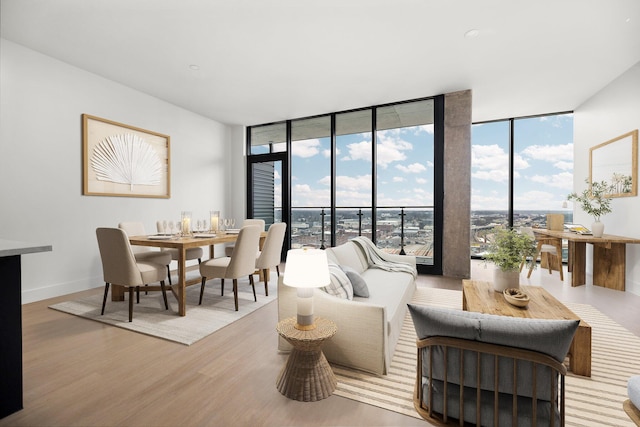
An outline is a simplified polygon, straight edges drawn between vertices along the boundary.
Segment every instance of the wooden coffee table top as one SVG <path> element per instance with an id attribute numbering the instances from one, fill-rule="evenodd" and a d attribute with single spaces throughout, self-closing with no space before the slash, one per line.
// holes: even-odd
<path id="1" fill-rule="evenodd" d="M 527 307 L 522 308 L 511 305 L 504 298 L 503 294 L 494 290 L 492 284 L 484 281 L 468 280 L 463 280 L 463 309 L 467 311 L 515 317 L 539 319 L 550 319 L 581 320 L 580 327 L 588 327 L 590 326 L 543 288 L 538 286 L 519 286 L 529 296 L 530 301 Z"/>

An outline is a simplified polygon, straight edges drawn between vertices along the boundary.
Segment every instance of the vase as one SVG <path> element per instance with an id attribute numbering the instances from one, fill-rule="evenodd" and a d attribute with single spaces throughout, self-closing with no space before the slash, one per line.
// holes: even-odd
<path id="1" fill-rule="evenodd" d="M 604 229 L 604 225 L 601 221 L 597 221 L 592 224 L 591 228 L 593 237 L 599 238 L 603 236 Z"/>
<path id="2" fill-rule="evenodd" d="M 502 292 L 506 289 L 513 288 L 519 288 L 519 281 L 520 273 L 519 269 L 511 270 L 504 271 L 498 267 L 496 267 L 493 275 L 494 281 L 493 285 L 496 292 Z"/>

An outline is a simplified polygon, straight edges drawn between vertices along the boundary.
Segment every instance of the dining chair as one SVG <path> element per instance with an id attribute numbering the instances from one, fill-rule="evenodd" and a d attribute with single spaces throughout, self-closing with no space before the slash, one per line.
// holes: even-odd
<path id="1" fill-rule="evenodd" d="M 251 225 L 256 225 L 260 227 L 261 231 L 264 231 L 265 227 L 265 221 L 262 219 L 244 219 L 243 222 L 242 227 L 248 226 Z M 225 247 L 225 256 L 230 257 L 233 251 L 234 245 L 233 243 L 226 246 Z"/>
<path id="2" fill-rule="evenodd" d="M 165 307 L 168 311 L 168 304 L 164 280 L 166 276 L 165 265 L 146 260 L 136 260 L 126 232 L 119 228 L 97 228 L 96 232 L 103 270 L 103 276 L 105 283 L 105 289 L 102 306 L 101 315 L 104 314 L 110 284 L 123 286 L 129 289 L 129 322 L 132 322 L 133 312 L 133 298 L 135 290 L 138 303 L 139 299 L 140 286 L 147 285 L 151 283 L 160 282 Z"/>
<path id="3" fill-rule="evenodd" d="M 144 246 L 133 245 L 131 246 L 135 259 L 138 261 L 147 261 L 160 264 L 166 266 L 169 284 L 172 285 L 170 270 L 170 264 L 172 260 L 172 255 L 167 252 L 153 250 L 152 248 Z M 118 224 L 118 228 L 123 229 L 128 236 L 139 236 L 146 235 L 145 229 L 142 222 L 134 222 L 121 222 Z"/>
<path id="4" fill-rule="evenodd" d="M 253 290 L 254 300 L 257 301 L 253 276 L 255 270 L 256 254 L 258 250 L 260 235 L 262 231 L 259 226 L 252 225 L 241 228 L 232 253 L 230 257 L 223 257 L 210 259 L 201 263 L 199 266 L 200 273 L 202 277 L 199 305 L 203 304 L 202 303 L 206 280 L 213 278 L 221 278 L 221 295 L 224 295 L 224 278 L 233 279 L 233 288 L 234 294 L 235 310 L 238 311 L 238 290 L 237 279 L 243 276 L 248 276 Z"/>
<path id="5" fill-rule="evenodd" d="M 263 245 L 256 258 L 255 268 L 260 271 L 263 277 L 265 288 L 265 293 L 268 297 L 268 285 L 269 271 L 271 267 L 275 267 L 277 272 L 278 278 L 280 274 L 279 267 L 286 229 L 286 223 L 274 223 L 269 228 Z"/>
<path id="6" fill-rule="evenodd" d="M 561 281 L 564 281 L 563 273 L 561 239 L 552 238 L 536 237 L 531 227 L 521 227 L 520 230 L 523 234 L 526 234 L 533 238 L 537 243 L 536 252 L 533 259 L 526 278 L 530 278 L 535 264 L 539 255 L 541 259 L 545 256 L 549 274 L 552 274 L 552 263 L 558 269 Z M 520 270 L 521 272 L 526 262 L 526 259 L 523 259 L 520 266 Z"/>

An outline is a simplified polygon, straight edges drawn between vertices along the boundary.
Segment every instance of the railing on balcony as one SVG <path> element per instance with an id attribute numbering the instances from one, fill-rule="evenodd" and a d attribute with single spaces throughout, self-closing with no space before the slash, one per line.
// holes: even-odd
<path id="1" fill-rule="evenodd" d="M 433 207 L 429 206 L 407 207 L 391 207 L 377 208 L 375 238 L 373 232 L 372 209 L 368 207 L 358 207 L 336 208 L 335 244 L 339 245 L 357 236 L 365 236 L 375 241 L 378 247 L 387 252 L 394 253 L 416 255 L 420 264 L 433 265 Z M 292 248 L 307 246 L 321 248 L 330 246 L 331 237 L 331 220 L 328 207 L 292 208 L 291 240 Z"/>

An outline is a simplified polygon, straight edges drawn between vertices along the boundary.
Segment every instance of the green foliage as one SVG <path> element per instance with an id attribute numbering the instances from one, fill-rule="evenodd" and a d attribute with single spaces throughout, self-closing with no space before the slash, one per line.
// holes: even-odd
<path id="1" fill-rule="evenodd" d="M 535 240 L 528 235 L 520 233 L 512 228 L 496 228 L 490 237 L 490 242 L 488 248 L 488 252 L 485 256 L 485 260 L 493 263 L 503 271 L 518 270 L 523 259 L 527 259 L 527 263 L 536 262 L 533 258 L 535 256 L 536 248 Z"/>
<path id="2" fill-rule="evenodd" d="M 571 201 L 575 201 L 579 203 L 582 210 L 593 217 L 596 222 L 600 221 L 600 217 L 608 213 L 612 212 L 611 206 L 611 199 L 606 197 L 610 190 L 609 186 L 605 180 L 600 182 L 591 182 L 589 187 L 583 190 L 579 196 L 576 192 L 574 192 L 568 195 L 567 199 Z M 587 179 L 584 181 L 589 185 L 589 180 Z"/>

